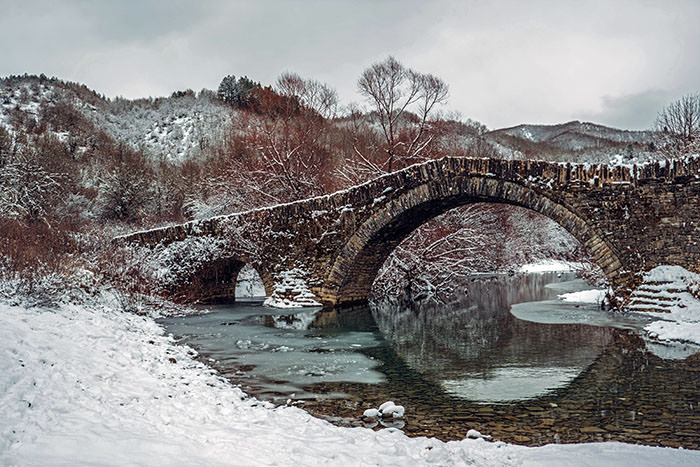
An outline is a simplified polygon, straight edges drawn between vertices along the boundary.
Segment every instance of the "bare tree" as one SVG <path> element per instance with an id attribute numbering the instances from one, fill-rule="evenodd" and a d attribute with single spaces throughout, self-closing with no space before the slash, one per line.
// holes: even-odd
<path id="1" fill-rule="evenodd" d="M 428 222 L 416 230 L 394 250 L 382 267 L 373 286 L 373 296 L 378 297 L 395 297 L 412 300 L 441 302 L 455 293 L 463 281 L 477 270 L 489 270 L 492 266 L 493 247 L 488 255 L 484 253 L 484 245 L 498 242 L 479 227 L 491 217 L 490 211 L 484 211 L 481 206 L 469 205 L 451 211 Z"/>
<path id="2" fill-rule="evenodd" d="M 263 176 L 264 191 L 269 195 L 275 195 L 278 203 L 314 196 L 320 194 L 321 186 L 318 179 L 326 159 L 326 152 L 322 141 L 327 123 L 324 118 L 305 109 L 298 110 L 293 103 L 270 90 L 263 89 L 259 97 L 261 113 L 249 116 L 245 123 L 243 142 L 257 156 L 252 168 Z"/>
<path id="3" fill-rule="evenodd" d="M 405 67 L 390 55 L 385 61 L 374 64 L 363 72 L 358 82 L 359 92 L 366 97 L 377 115 L 385 143 L 386 160 L 379 166 L 383 172 L 390 172 L 396 168 L 395 159 L 418 159 L 432 139 L 426 133 L 430 116 L 436 105 L 445 103 L 448 95 L 448 85 L 435 75 L 420 73 Z M 410 111 L 416 118 L 413 122 L 409 115 Z M 363 160 L 367 158 L 360 154 Z"/>
<path id="4" fill-rule="evenodd" d="M 657 118 L 656 125 L 657 130 L 663 133 L 667 141 L 665 146 L 671 153 L 678 154 L 684 154 L 693 146 L 696 141 L 700 140 L 700 94 L 687 95 L 673 102 L 664 108 L 659 114 Z"/>
<path id="5" fill-rule="evenodd" d="M 9 160 L 12 153 L 14 142 L 12 136 L 4 127 L 0 126 L 0 168 L 2 168 Z"/>
<path id="6" fill-rule="evenodd" d="M 336 116 L 338 104 L 338 97 L 337 92 L 326 84 L 316 80 L 310 79 L 305 79 L 295 73 L 286 72 L 280 75 L 277 81 L 276 86 L 277 92 L 283 96 L 299 98 L 300 103 L 308 108 L 313 110 L 326 119 L 330 119 Z"/>
<path id="7" fill-rule="evenodd" d="M 329 122 L 317 112 L 306 107 L 293 95 L 280 95 L 269 87 L 257 89 L 253 95 L 254 110 L 237 114 L 226 140 L 222 143 L 220 156 L 211 164 L 202 180 L 201 193 L 196 194 L 187 201 L 187 211 L 198 217 L 203 217 L 316 196 L 324 192 L 323 177 L 332 172 L 329 165 L 333 162 L 330 153 Z"/>

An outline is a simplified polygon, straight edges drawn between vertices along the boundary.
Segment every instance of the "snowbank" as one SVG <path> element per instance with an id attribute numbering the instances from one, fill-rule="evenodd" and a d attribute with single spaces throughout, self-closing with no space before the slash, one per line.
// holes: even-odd
<path id="1" fill-rule="evenodd" d="M 700 452 L 645 447 L 613 443 L 526 448 L 476 439 L 447 443 L 425 438 L 409 438 L 397 430 L 387 429 L 376 432 L 361 428 L 340 428 L 314 418 L 299 409 L 288 407 L 276 408 L 247 397 L 194 358 L 193 350 L 176 345 L 151 318 L 116 311 L 109 305 L 100 306 L 30 309 L 0 304 L 0 465 L 341 465 L 345 466 L 366 465 L 597 465 L 700 465 Z"/>
<path id="2" fill-rule="evenodd" d="M 548 272 L 567 271 L 576 270 L 580 263 L 574 263 L 556 260 L 546 260 L 541 262 L 526 264 L 520 267 L 519 272 L 526 273 Z"/>
<path id="3" fill-rule="evenodd" d="M 564 302 L 583 303 L 589 303 L 596 304 L 601 303 L 604 299 L 606 294 L 606 290 L 596 289 L 590 289 L 592 290 L 587 290 L 562 294 L 557 297 Z"/>

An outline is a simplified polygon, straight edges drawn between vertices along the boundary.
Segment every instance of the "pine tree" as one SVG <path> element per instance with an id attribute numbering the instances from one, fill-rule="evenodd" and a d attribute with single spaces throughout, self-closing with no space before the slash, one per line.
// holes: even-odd
<path id="1" fill-rule="evenodd" d="M 253 89 L 260 87 L 260 84 L 253 81 L 246 76 L 241 77 L 236 80 L 234 75 L 228 75 L 222 79 L 217 92 L 218 97 L 225 102 L 235 107 L 246 108 L 249 106 Z"/>
<path id="2" fill-rule="evenodd" d="M 225 102 L 229 103 L 233 103 L 234 96 L 236 91 L 236 80 L 234 75 L 228 75 L 222 79 L 217 91 L 217 96 Z"/>

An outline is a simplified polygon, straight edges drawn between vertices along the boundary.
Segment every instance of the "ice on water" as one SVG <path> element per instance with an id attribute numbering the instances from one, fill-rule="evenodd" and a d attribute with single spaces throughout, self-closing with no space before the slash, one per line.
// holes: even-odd
<path id="1" fill-rule="evenodd" d="M 182 341 L 196 348 L 204 348 L 207 356 L 218 361 L 220 365 L 234 372 L 238 368 L 245 368 L 238 375 L 255 382 L 256 386 L 272 394 L 280 393 L 285 394 L 294 393 L 296 399 L 317 396 L 304 391 L 303 387 L 320 382 L 343 382 L 347 381 L 371 384 L 381 383 L 385 377 L 375 369 L 377 362 L 359 352 L 363 348 L 377 346 L 377 337 L 373 332 L 351 331 L 336 332 L 310 328 L 319 310 L 312 310 L 276 312 L 253 304 L 237 304 L 232 307 L 216 307 L 212 312 L 196 317 L 164 319 L 169 331 L 178 336 L 187 336 Z"/>

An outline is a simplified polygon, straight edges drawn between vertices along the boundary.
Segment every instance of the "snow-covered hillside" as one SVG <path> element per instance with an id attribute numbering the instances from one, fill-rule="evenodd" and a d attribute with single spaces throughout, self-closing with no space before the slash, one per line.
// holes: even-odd
<path id="1" fill-rule="evenodd" d="M 556 142 L 566 135 L 576 136 L 582 139 L 579 144 L 583 147 L 600 146 L 603 142 L 628 143 L 652 143 L 655 135 L 650 131 L 640 131 L 620 130 L 588 122 L 571 121 L 567 123 L 555 125 L 544 125 L 524 124 L 513 127 L 497 130 L 491 134 L 502 133 L 536 142 Z"/>
<path id="2" fill-rule="evenodd" d="M 32 133 L 36 131 L 46 117 L 47 110 L 61 103 L 70 103 L 85 113 L 92 112 L 104 112 L 108 103 L 100 96 L 86 87 L 75 83 L 64 83 L 59 81 L 33 77 L 8 77 L 0 80 L 0 126 L 13 133 L 20 132 Z M 66 133 L 57 135 L 67 137 Z"/>
<path id="3" fill-rule="evenodd" d="M 222 141 L 231 124 L 231 109 L 218 100 L 212 92 L 202 92 L 195 96 L 193 92 L 176 93 L 169 98 L 141 99 L 134 101 L 119 99 L 110 102 L 106 113 L 94 111 L 88 115 L 96 124 L 114 138 L 142 150 L 148 155 L 174 162 L 180 162 L 190 157 L 196 157 L 218 142 Z"/>
<path id="4" fill-rule="evenodd" d="M 0 80 L 0 125 L 12 132 L 33 132 L 38 126 L 47 124 L 47 110 L 58 104 L 68 104 L 98 131 L 103 131 L 117 142 L 126 144 L 134 149 L 138 149 L 157 160 L 162 159 L 172 162 L 180 162 L 190 157 L 195 157 L 222 140 L 230 127 L 232 110 L 217 99 L 213 92 L 205 90 L 197 94 L 191 91 L 175 92 L 171 97 L 130 100 L 120 98 L 109 100 L 81 85 L 57 80 L 33 77 L 12 77 Z M 61 139 L 68 137 L 68 133 L 64 131 L 53 131 Z"/>
<path id="5" fill-rule="evenodd" d="M 486 134 L 488 140 L 495 144 L 503 155 L 511 157 L 519 157 L 523 156 L 566 159 L 567 155 L 578 161 L 607 161 L 619 154 L 642 161 L 659 156 L 654 146 L 658 136 L 654 131 L 633 131 L 616 129 L 588 122 L 574 121 L 556 125 L 542 125 L 524 124 L 513 127 L 495 130 Z"/>

